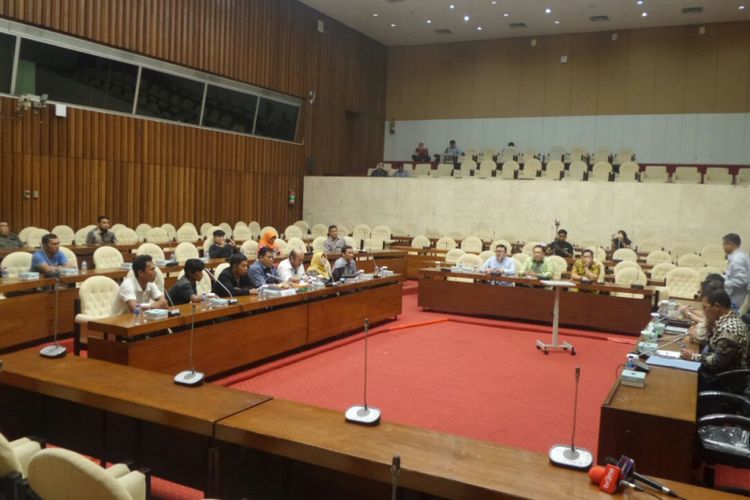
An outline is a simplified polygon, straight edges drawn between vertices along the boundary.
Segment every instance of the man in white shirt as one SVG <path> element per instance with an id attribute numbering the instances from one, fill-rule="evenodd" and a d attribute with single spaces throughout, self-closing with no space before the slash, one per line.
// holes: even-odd
<path id="1" fill-rule="evenodd" d="M 167 301 L 164 295 L 154 282 L 156 278 L 156 267 L 151 256 L 147 255 L 135 256 L 132 266 L 133 275 L 125 278 L 120 286 L 118 297 L 118 306 L 116 314 L 125 314 L 129 312 L 134 312 L 139 305 L 144 303 L 148 303 L 150 308 L 163 308 L 168 306 Z"/>
<path id="2" fill-rule="evenodd" d="M 495 255 L 486 261 L 482 266 L 481 271 L 488 274 L 512 277 L 516 275 L 516 264 L 514 259 L 507 256 L 507 247 L 502 244 L 498 244 L 495 249 Z M 492 284 L 503 286 L 513 286 L 513 282 L 493 281 Z"/>
<path id="3" fill-rule="evenodd" d="M 289 257 L 280 263 L 277 268 L 277 272 L 282 282 L 287 283 L 299 283 L 302 279 L 307 278 L 303 264 L 304 253 L 300 249 L 296 248 L 290 252 Z"/>
<path id="4" fill-rule="evenodd" d="M 729 233 L 723 237 L 723 246 L 724 250 L 727 255 L 728 264 L 725 276 L 724 287 L 725 290 L 732 300 L 732 308 L 736 311 L 743 307 L 750 285 L 750 260 L 745 252 L 740 250 L 741 242 L 740 236 L 734 233 Z"/>

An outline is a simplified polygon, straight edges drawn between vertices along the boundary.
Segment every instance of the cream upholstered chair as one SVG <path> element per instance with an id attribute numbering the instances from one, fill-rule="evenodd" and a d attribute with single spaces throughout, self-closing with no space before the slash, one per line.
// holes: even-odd
<path id="1" fill-rule="evenodd" d="M 161 244 L 165 244 L 170 243 L 171 239 L 168 234 L 164 229 L 160 227 L 156 227 L 148 231 L 146 235 L 146 241 L 152 243 Z"/>
<path id="2" fill-rule="evenodd" d="M 597 161 L 593 166 L 591 174 L 589 178 L 590 181 L 600 181 L 609 182 L 612 172 L 612 165 L 607 161 Z"/>
<path id="3" fill-rule="evenodd" d="M 746 167 L 744 168 L 739 168 L 736 178 L 736 185 L 750 185 L 750 168 Z"/>
<path id="4" fill-rule="evenodd" d="M 327 238 L 323 236 L 318 236 L 313 239 L 312 244 L 312 248 L 313 252 L 321 252 L 325 251 L 325 242 Z"/>
<path id="5" fill-rule="evenodd" d="M 634 284 L 637 285 L 646 286 L 648 282 L 646 275 L 641 271 L 640 267 L 627 267 L 615 272 L 615 284 L 619 286 L 628 287 Z M 617 292 L 612 295 L 620 297 L 629 297 L 631 298 L 642 297 L 642 295 Z"/>
<path id="6" fill-rule="evenodd" d="M 147 233 L 153 228 L 150 225 L 145 223 L 142 223 L 137 226 L 136 225 L 135 231 L 138 236 L 139 241 L 145 241 Z"/>
<path id="7" fill-rule="evenodd" d="M 349 235 L 351 235 L 351 233 L 348 228 L 350 226 L 343 224 L 338 224 L 337 226 L 338 232 L 338 236 L 341 237 Z"/>
<path id="8" fill-rule="evenodd" d="M 148 243 L 148 242 L 140 245 L 136 251 L 136 255 L 150 255 L 153 259 L 158 260 L 164 260 L 165 256 L 164 252 L 161 247 L 153 243 Z"/>
<path id="9" fill-rule="evenodd" d="M 371 230 L 370 226 L 364 224 L 360 224 L 355 226 L 353 231 L 352 236 L 358 243 L 366 239 L 370 238 Z"/>
<path id="10" fill-rule="evenodd" d="M 607 148 L 598 148 L 592 156 L 592 161 L 595 163 L 604 162 L 608 162 L 611 152 L 611 150 Z"/>
<path id="11" fill-rule="evenodd" d="M 472 235 L 483 241 L 491 241 L 493 237 L 493 233 L 487 230 L 478 230 Z"/>
<path id="12" fill-rule="evenodd" d="M 7 269 L 10 277 L 16 277 L 20 273 L 30 271 L 32 259 L 32 254 L 27 252 L 12 252 L 4 257 L 0 263 L 0 267 Z"/>
<path id="13" fill-rule="evenodd" d="M 516 178 L 516 175 L 519 169 L 519 165 L 516 161 L 512 160 L 505 161 L 502 166 L 501 179 L 507 179 L 511 180 Z"/>
<path id="14" fill-rule="evenodd" d="M 127 244 L 132 245 L 138 243 L 139 239 L 137 233 L 132 229 L 125 227 L 124 228 L 120 228 L 114 231 L 115 236 L 118 244 Z"/>
<path id="15" fill-rule="evenodd" d="M 572 162 L 569 166 L 568 171 L 564 174 L 563 180 L 568 181 L 582 181 L 586 179 L 587 165 L 583 161 L 579 160 Z"/>
<path id="16" fill-rule="evenodd" d="M 495 239 L 491 244 L 489 248 L 490 251 L 493 252 L 493 256 L 497 246 L 501 244 L 505 246 L 508 253 L 510 254 L 512 251 L 512 246 L 509 241 L 502 239 Z"/>
<path id="17" fill-rule="evenodd" d="M 291 252 L 291 248 L 288 243 L 284 240 L 278 237 L 275 241 L 279 254 L 282 257 L 288 257 L 290 250 Z"/>
<path id="18" fill-rule="evenodd" d="M 208 274 L 209 271 L 206 268 L 203 272 L 202 279 L 196 283 L 196 291 L 198 295 L 206 294 L 211 293 L 212 289 L 212 281 Z M 184 269 L 178 273 L 177 278 L 178 280 L 183 277 L 185 273 Z"/>
<path id="19" fill-rule="evenodd" d="M 320 237 L 327 237 L 328 228 L 329 227 L 323 224 L 316 224 L 312 227 L 311 234 L 314 238 Z"/>
<path id="20" fill-rule="evenodd" d="M 615 275 L 621 270 L 623 269 L 630 268 L 636 268 L 640 270 L 641 270 L 641 266 L 636 262 L 632 261 L 625 260 L 618 262 L 615 266 L 613 271 Z"/>
<path id="21" fill-rule="evenodd" d="M 700 288 L 700 279 L 697 271 L 693 269 L 681 267 L 677 267 L 667 273 L 666 280 L 666 286 L 660 289 L 660 299 L 673 298 L 677 298 L 694 299 Z"/>
<path id="22" fill-rule="evenodd" d="M 116 233 L 116 231 L 129 227 L 124 224 L 120 223 L 115 223 L 117 224 L 112 225 L 110 229 L 113 233 Z"/>
<path id="23" fill-rule="evenodd" d="M 40 443 L 26 437 L 20 438 L 9 442 L 0 432 L 0 478 L 3 478 L 13 473 L 18 473 L 22 479 L 28 476 L 28 465 L 33 456 L 43 448 Z"/>
<path id="24" fill-rule="evenodd" d="M 244 225 L 245 226 L 235 226 L 233 233 L 233 237 L 234 241 L 239 242 L 247 241 L 253 239 L 253 235 L 248 226 Z"/>
<path id="25" fill-rule="evenodd" d="M 213 269 L 213 273 L 216 278 L 218 278 L 221 273 L 226 269 L 230 267 L 229 263 L 225 262 L 225 263 L 220 264 Z"/>
<path id="26" fill-rule="evenodd" d="M 300 249 L 303 253 L 307 253 L 307 246 L 305 242 L 300 238 L 296 237 L 292 237 L 287 240 L 287 245 L 291 252 L 291 249 Z"/>
<path id="27" fill-rule="evenodd" d="M 437 166 L 436 170 L 432 172 L 432 178 L 443 177 L 451 177 L 453 173 L 454 168 L 452 164 L 446 164 L 442 163 Z"/>
<path id="28" fill-rule="evenodd" d="M 564 164 L 559 160 L 553 160 L 548 162 L 545 169 L 542 174 L 542 178 L 550 180 L 560 180 L 562 176 L 564 169 Z"/>
<path id="29" fill-rule="evenodd" d="M 461 162 L 460 168 L 453 173 L 454 178 L 467 178 L 473 175 L 473 173 L 477 168 L 476 162 L 470 159 L 468 159 Z"/>
<path id="30" fill-rule="evenodd" d="M 452 250 L 448 251 L 445 256 L 445 260 L 446 264 L 451 265 L 455 265 L 460 257 L 466 254 L 463 250 L 457 248 Z"/>
<path id="31" fill-rule="evenodd" d="M 471 267 L 475 266 L 480 267 L 483 263 L 482 259 L 477 255 L 468 253 L 460 256 L 457 261 L 457 264 L 462 265 L 466 267 Z"/>
<path id="32" fill-rule="evenodd" d="M 644 239 L 638 243 L 637 247 L 638 251 L 647 252 L 649 253 L 655 251 L 659 250 L 663 250 L 663 245 L 657 241 L 652 239 Z"/>
<path id="33" fill-rule="evenodd" d="M 702 175 L 697 167 L 689 166 L 679 166 L 681 167 L 676 167 L 672 179 L 674 183 L 681 184 L 700 184 L 702 179 Z"/>
<path id="34" fill-rule="evenodd" d="M 378 250 L 383 250 L 383 241 L 379 239 L 372 238 L 368 238 L 363 241 L 362 249 L 367 251 Z"/>
<path id="35" fill-rule="evenodd" d="M 448 237 L 449 236 L 455 240 L 462 240 L 466 238 L 466 234 L 463 232 L 459 230 L 453 230 L 448 233 Z"/>
<path id="36" fill-rule="evenodd" d="M 600 246 L 599 242 L 593 239 L 583 239 L 578 242 L 579 247 L 584 248 L 594 248 Z"/>
<path id="37" fill-rule="evenodd" d="M 676 268 L 676 266 L 670 262 L 665 262 L 654 265 L 650 273 L 650 279 L 654 281 L 665 281 L 666 277 L 669 272 Z"/>
<path id="38" fill-rule="evenodd" d="M 251 221 L 248 225 L 248 229 L 249 229 L 255 238 L 259 237 L 261 234 L 261 228 L 260 224 L 256 221 Z"/>
<path id="39" fill-rule="evenodd" d="M 349 236 L 344 236 L 343 238 L 346 244 L 347 245 L 352 247 L 355 251 L 359 249 L 359 244 L 353 237 Z"/>
<path id="40" fill-rule="evenodd" d="M 197 232 L 198 232 L 197 227 L 191 222 L 185 222 L 179 227 L 190 227 L 196 231 Z"/>
<path id="41" fill-rule="evenodd" d="M 417 163 L 414 168 L 414 175 L 417 177 L 429 177 L 431 173 L 431 163 Z"/>
<path id="42" fill-rule="evenodd" d="M 669 178 L 666 166 L 660 166 L 648 165 L 641 173 L 641 182 L 648 183 L 664 183 L 668 182 Z"/>
<path id="43" fill-rule="evenodd" d="M 175 238 L 176 234 L 176 230 L 175 226 L 170 223 L 165 223 L 160 226 L 162 230 L 164 230 L 168 237 L 168 240 L 171 241 Z"/>
<path id="44" fill-rule="evenodd" d="M 37 228 L 29 233 L 27 237 L 26 245 L 33 248 L 41 248 L 41 241 L 44 236 L 50 232 L 45 229 Z"/>
<path id="45" fill-rule="evenodd" d="M 524 245 L 522 249 L 522 253 L 527 254 L 525 255 L 532 256 L 533 254 L 533 248 L 538 245 L 542 244 L 544 243 L 538 242 L 529 242 Z"/>
<path id="46" fill-rule="evenodd" d="M 640 178 L 639 173 L 640 168 L 638 164 L 632 161 L 626 161 L 621 164 L 620 163 L 619 172 L 615 180 L 622 182 L 639 182 Z"/>
<path id="47" fill-rule="evenodd" d="M 391 226 L 391 237 L 408 237 L 409 235 L 409 231 L 402 226 L 398 225 L 394 226 Z"/>
<path id="48" fill-rule="evenodd" d="M 242 243 L 241 249 L 241 253 L 250 259 L 251 258 L 253 259 L 257 257 L 258 250 L 258 246 L 259 246 L 258 242 L 252 239 L 249 239 Z"/>
<path id="49" fill-rule="evenodd" d="M 713 274 L 723 275 L 724 271 L 718 267 L 710 266 L 705 266 L 697 270 L 699 279 L 701 283 L 710 275 Z"/>
<path id="50" fill-rule="evenodd" d="M 713 266 L 719 268 L 726 268 L 727 264 L 726 254 L 725 253 L 722 246 L 717 244 L 710 244 L 703 247 L 700 252 L 704 262 L 708 266 Z"/>
<path id="51" fill-rule="evenodd" d="M 61 245 L 70 245 L 74 244 L 75 240 L 75 233 L 73 229 L 69 226 L 65 225 L 58 225 L 53 228 L 51 232 L 57 235 Z"/>
<path id="52" fill-rule="evenodd" d="M 209 235 L 208 230 L 215 226 L 212 223 L 208 222 L 204 222 L 201 226 L 199 232 L 201 236 L 205 237 Z"/>
<path id="53" fill-rule="evenodd" d="M 612 257 L 613 260 L 629 261 L 638 262 L 638 256 L 636 252 L 630 249 L 626 248 L 622 248 L 614 251 Z"/>
<path id="54" fill-rule="evenodd" d="M 483 264 L 495 255 L 495 252 L 491 250 L 484 250 L 486 251 L 482 251 L 479 255 L 479 257 L 482 263 Z"/>
<path id="55" fill-rule="evenodd" d="M 80 312 L 75 317 L 75 330 L 74 347 L 76 353 L 80 352 L 80 346 L 85 343 L 88 336 L 88 322 L 101 318 L 113 316 L 125 311 L 118 298 L 119 286 L 113 279 L 105 276 L 92 276 L 83 281 L 78 291 L 80 302 Z"/>
<path id="56" fill-rule="evenodd" d="M 461 249 L 468 253 L 479 254 L 483 249 L 483 244 L 482 240 L 474 236 L 470 236 L 462 240 Z"/>
<path id="57" fill-rule="evenodd" d="M 425 236 L 432 239 L 438 239 L 446 235 L 445 234 L 441 229 L 436 228 L 432 227 L 434 228 L 426 228 L 424 235 Z"/>
<path id="58" fill-rule="evenodd" d="M 309 231 L 309 225 L 306 221 L 302 220 L 298 220 L 293 224 L 301 230 L 303 235 L 307 235 Z"/>
<path id="59" fill-rule="evenodd" d="M 560 279 L 563 273 L 567 272 L 568 268 L 567 261 L 563 257 L 552 255 L 545 258 L 552 263 L 554 270 L 554 279 Z"/>
<path id="60" fill-rule="evenodd" d="M 428 248 L 432 245 L 430 239 L 423 235 L 419 235 L 412 239 L 411 243 L 411 247 L 420 249 L 424 248 Z"/>
<path id="61" fill-rule="evenodd" d="M 696 245 L 685 243 L 679 243 L 673 245 L 669 250 L 671 254 L 675 260 L 679 259 L 682 255 L 693 253 L 698 253 L 699 249 Z"/>
<path id="62" fill-rule="evenodd" d="M 231 225 L 226 222 L 221 222 L 218 226 L 225 231 L 226 235 L 230 236 L 231 237 L 233 233 Z"/>
<path id="63" fill-rule="evenodd" d="M 237 221 L 236 221 L 234 226 L 233 229 L 233 235 L 235 231 L 236 233 L 237 228 L 247 228 L 248 226 L 246 222 L 239 220 Z"/>
<path id="64" fill-rule="evenodd" d="M 27 226 L 19 231 L 17 235 L 20 240 L 23 244 L 26 244 L 28 239 L 28 235 L 34 230 L 39 229 L 34 226 Z"/>
<path id="65" fill-rule="evenodd" d="M 536 179 L 542 169 L 542 163 L 537 159 L 532 157 L 525 161 L 522 168 L 520 170 L 518 176 L 519 179 Z"/>
<path id="66" fill-rule="evenodd" d="M 60 245 L 59 251 L 64 254 L 67 259 L 69 265 L 74 265 L 78 269 L 78 260 L 77 256 L 73 251 L 66 247 Z"/>
<path id="67" fill-rule="evenodd" d="M 33 491 L 42 498 L 61 500 L 145 500 L 150 489 L 148 476 L 138 471 L 132 471 L 124 464 L 117 464 L 105 469 L 75 452 L 60 448 L 41 450 L 34 455 L 29 464 L 28 480 Z"/>
<path id="68" fill-rule="evenodd" d="M 704 184 L 725 185 L 730 185 L 733 183 L 734 179 L 732 175 L 727 168 L 713 167 L 706 169 L 706 173 L 704 176 Z"/>
<path id="69" fill-rule="evenodd" d="M 93 255 L 93 261 L 95 269 L 107 269 L 120 268 L 124 261 L 122 253 L 116 248 L 108 246 L 103 246 L 96 249 Z"/>
<path id="70" fill-rule="evenodd" d="M 634 157 L 634 153 L 633 149 L 629 148 L 623 148 L 615 153 L 613 160 L 613 165 L 621 165 L 625 163 L 633 161 Z"/>
<path id="71" fill-rule="evenodd" d="M 480 163 L 478 171 L 474 174 L 479 178 L 492 178 L 497 167 L 495 162 L 490 159 L 485 159 Z"/>
<path id="72" fill-rule="evenodd" d="M 189 259 L 193 258 L 197 259 L 201 257 L 197 248 L 193 243 L 187 242 L 182 242 L 177 245 L 174 252 L 174 257 L 178 263 L 183 264 Z"/>
<path id="73" fill-rule="evenodd" d="M 371 232 L 370 238 L 374 240 L 378 240 L 382 242 L 381 248 L 383 248 L 383 245 L 393 243 L 391 236 L 391 230 L 388 226 L 380 225 L 373 228 Z"/>
<path id="74" fill-rule="evenodd" d="M 679 258 L 677 263 L 678 267 L 687 267 L 696 270 L 696 271 L 706 266 L 705 265 L 702 258 L 695 254 L 684 254 Z"/>
<path id="75" fill-rule="evenodd" d="M 288 240 L 294 238 L 301 239 L 303 235 L 299 227 L 292 225 L 285 227 L 284 234 L 284 238 Z"/>
<path id="76" fill-rule="evenodd" d="M 523 266 L 527 260 L 531 258 L 528 254 L 524 253 L 519 253 L 517 254 L 513 254 L 513 258 L 518 263 L 517 267 Z"/>
<path id="77" fill-rule="evenodd" d="M 646 259 L 646 263 L 650 265 L 655 265 L 663 263 L 673 263 L 673 258 L 669 253 L 662 250 L 656 250 L 649 253 Z"/>
<path id="78" fill-rule="evenodd" d="M 597 247 L 587 247 L 587 249 L 591 250 L 594 254 L 595 259 L 601 261 L 605 261 L 606 259 L 606 253 L 604 249 L 600 247 L 596 246 Z"/>
<path id="79" fill-rule="evenodd" d="M 176 241 L 180 243 L 186 242 L 190 243 L 194 243 L 200 239 L 200 236 L 196 230 L 192 225 L 190 226 L 184 225 L 178 229 L 175 236 Z"/>

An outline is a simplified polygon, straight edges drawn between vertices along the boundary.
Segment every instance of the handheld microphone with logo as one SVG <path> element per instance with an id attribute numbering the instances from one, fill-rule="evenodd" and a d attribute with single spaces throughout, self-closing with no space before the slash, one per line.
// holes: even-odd
<path id="1" fill-rule="evenodd" d="M 201 385 L 204 380 L 204 374 L 195 370 L 193 359 L 194 328 L 195 324 L 195 315 L 196 305 L 191 303 L 192 314 L 191 315 L 191 325 L 189 351 L 189 360 L 191 369 L 180 372 L 174 377 L 174 381 L 176 384 L 194 387 Z"/>
<path id="2" fill-rule="evenodd" d="M 397 500 L 398 486 L 399 479 L 400 473 L 400 455 L 394 455 L 392 461 L 391 469 L 392 489 L 392 500 Z"/>
<path id="3" fill-rule="evenodd" d="M 606 458 L 605 463 L 609 465 L 626 463 L 629 466 L 623 470 L 624 474 L 623 475 L 624 479 L 630 478 L 636 482 L 639 482 L 650 487 L 659 492 L 675 498 L 682 498 L 678 493 L 666 486 L 648 477 L 636 472 L 635 467 L 635 461 L 627 456 L 622 455 L 619 462 L 610 456 Z"/>
<path id="4" fill-rule="evenodd" d="M 59 358 L 65 356 L 67 349 L 66 347 L 62 346 L 58 343 L 58 303 L 60 283 L 59 274 L 54 285 L 55 296 L 54 319 L 54 335 L 53 337 L 54 345 L 46 346 L 40 350 L 40 356 L 48 358 Z"/>
<path id="5" fill-rule="evenodd" d="M 374 426 L 380 424 L 381 410 L 373 407 L 368 407 L 367 400 L 367 371 L 368 349 L 368 340 L 369 320 L 365 317 L 364 324 L 364 343 L 365 347 L 364 366 L 364 406 L 351 406 L 345 413 L 345 418 L 347 422 L 363 425 Z"/>
<path id="6" fill-rule="evenodd" d="M 558 466 L 580 470 L 587 470 L 593 465 L 593 455 L 589 450 L 581 448 L 576 449 L 575 444 L 575 435 L 577 415 L 577 400 L 580 375 L 580 367 L 576 367 L 575 372 L 575 392 L 574 401 L 573 428 L 571 442 L 570 446 L 558 444 L 554 446 L 550 449 L 548 454 L 551 463 Z"/>
<path id="7" fill-rule="evenodd" d="M 207 271 L 206 272 L 210 278 L 211 279 L 225 290 L 229 295 L 228 302 L 227 300 L 228 305 L 238 304 L 238 300 L 234 297 L 229 289 L 214 276 L 211 272 Z"/>
<path id="8" fill-rule="evenodd" d="M 633 489 L 640 492 L 645 492 L 644 489 L 632 482 L 622 479 L 622 470 L 615 465 L 608 464 L 606 467 L 598 465 L 594 466 L 589 470 L 588 474 L 592 482 L 598 485 L 600 490 L 612 494 L 616 493 L 618 490 L 626 488 Z"/>

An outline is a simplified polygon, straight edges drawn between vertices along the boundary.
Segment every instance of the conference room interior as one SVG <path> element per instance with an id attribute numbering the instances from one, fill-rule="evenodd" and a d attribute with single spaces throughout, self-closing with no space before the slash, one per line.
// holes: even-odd
<path id="1" fill-rule="evenodd" d="M 704 358 L 716 345 L 700 333 L 713 309 L 735 319 L 744 356 L 734 368 L 748 369 L 750 193 L 750 4 L 742 0 L 586 1 L 283 0 L 39 1 L 0 0 L 0 494 L 0 499 L 463 498 L 737 498 L 750 495 L 750 371 L 709 378 Z"/>

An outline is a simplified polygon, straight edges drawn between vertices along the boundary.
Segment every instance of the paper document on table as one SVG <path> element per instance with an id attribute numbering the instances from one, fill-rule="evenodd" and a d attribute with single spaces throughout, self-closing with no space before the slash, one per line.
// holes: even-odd
<path id="1" fill-rule="evenodd" d="M 655 353 L 658 356 L 666 358 L 679 358 L 680 356 L 680 351 L 658 350 L 656 350 Z"/>
<path id="2" fill-rule="evenodd" d="M 700 362 L 679 359 L 665 358 L 655 356 L 651 356 L 647 361 L 647 365 L 674 368 L 687 371 L 697 372 L 701 365 Z"/>

